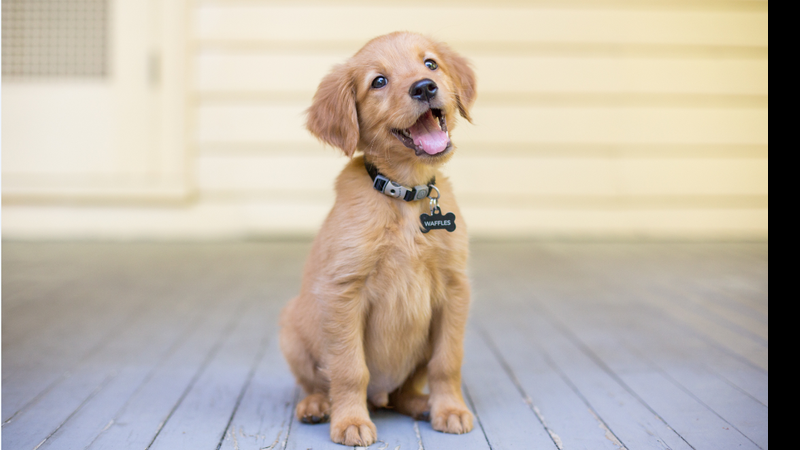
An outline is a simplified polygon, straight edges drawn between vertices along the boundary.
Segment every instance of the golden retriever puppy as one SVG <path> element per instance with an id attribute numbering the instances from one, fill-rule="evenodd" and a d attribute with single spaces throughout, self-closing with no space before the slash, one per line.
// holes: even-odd
<path id="1" fill-rule="evenodd" d="M 467 276 L 468 238 L 449 182 L 437 169 L 452 157 L 454 147 L 449 138 L 459 116 L 469 120 L 469 110 L 475 99 L 475 76 L 467 61 L 444 44 L 415 33 L 399 32 L 374 38 L 344 64 L 336 66 L 322 81 L 307 112 L 307 129 L 321 141 L 341 149 L 352 158 L 335 181 L 336 201 L 314 242 L 304 272 L 300 294 L 286 305 L 281 317 L 280 345 L 293 373 L 307 395 L 296 407 L 296 418 L 309 424 L 330 420 L 330 438 L 338 444 L 368 446 L 376 441 L 377 431 L 369 416 L 368 402 L 375 407 L 389 407 L 416 418 L 429 418 L 434 429 L 449 433 L 466 433 L 474 427 L 472 415 L 466 406 L 460 389 L 463 340 L 470 299 L 470 288 Z M 430 394 L 422 393 L 427 382 Z M 364 156 L 352 157 L 359 150 Z"/>

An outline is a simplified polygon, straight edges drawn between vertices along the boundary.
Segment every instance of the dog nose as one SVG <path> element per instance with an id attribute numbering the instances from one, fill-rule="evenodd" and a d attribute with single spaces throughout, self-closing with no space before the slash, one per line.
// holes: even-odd
<path id="1" fill-rule="evenodd" d="M 429 79 L 423 79 L 413 84 L 409 90 L 409 95 L 413 98 L 420 101 L 429 101 L 433 99 L 438 91 L 438 87 L 434 81 Z"/>

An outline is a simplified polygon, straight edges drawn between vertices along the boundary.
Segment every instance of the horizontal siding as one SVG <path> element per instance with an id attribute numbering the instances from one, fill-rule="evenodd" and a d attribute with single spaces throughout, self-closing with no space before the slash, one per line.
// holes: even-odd
<path id="1" fill-rule="evenodd" d="M 487 4 L 472 6 L 451 5 L 399 6 L 349 5 L 324 6 L 318 5 L 291 6 L 252 2 L 210 2 L 199 4 L 195 12 L 195 30 L 197 39 L 203 41 L 338 41 L 363 42 L 378 35 L 397 30 L 405 30 L 423 32 L 453 43 L 479 41 L 485 43 L 524 42 L 586 42 L 730 46 L 768 46 L 768 15 L 766 11 L 683 10 L 653 10 L 604 8 L 497 6 Z"/>
<path id="2" fill-rule="evenodd" d="M 187 197 L 164 182 L 151 192 L 114 182 L 86 175 L 94 191 L 40 180 L 25 172 L 11 190 L 3 188 L 3 236 L 162 237 L 182 238 L 315 233 L 333 202 L 333 181 L 346 160 L 337 150 L 323 147 L 304 128 L 304 113 L 321 78 L 375 36 L 398 30 L 420 31 L 447 42 L 472 62 L 478 77 L 478 100 L 472 112 L 474 125 L 461 121 L 451 134 L 459 151 L 443 171 L 453 180 L 468 227 L 474 236 L 638 236 L 762 238 L 768 235 L 768 129 L 769 125 L 768 8 L 767 1 L 613 0 L 458 0 L 390 2 L 355 0 L 332 2 L 275 2 L 264 0 L 196 0 L 187 3 L 186 89 L 188 153 L 185 162 L 195 192 Z"/>
<path id="3" fill-rule="evenodd" d="M 510 94 L 551 92 L 577 94 L 626 94 L 635 93 L 658 94 L 683 94 L 764 96 L 768 94 L 768 61 L 764 59 L 737 59 L 572 57 L 534 56 L 522 55 L 479 55 L 470 58 L 478 75 L 481 99 L 492 98 L 497 94 Z M 336 64 L 340 63 L 351 55 L 346 52 L 293 52 L 281 53 L 274 51 L 202 51 L 194 61 L 197 68 L 195 86 L 201 97 L 209 97 L 213 99 L 280 97 L 290 94 L 306 99 L 311 97 L 323 76 Z"/>
<path id="4" fill-rule="evenodd" d="M 557 107 L 506 105 L 484 105 L 477 103 L 472 112 L 474 125 L 463 123 L 451 132 L 456 145 L 471 143 L 495 144 L 500 143 L 646 143 L 737 144 L 763 145 L 768 143 L 768 110 L 764 108 L 721 108 L 591 107 Z M 201 104 L 198 109 L 196 139 L 200 143 L 314 142 L 304 127 L 304 112 L 309 102 L 282 102 L 253 103 Z"/>
<path id="5" fill-rule="evenodd" d="M 115 206 L 87 206 L 79 208 L 64 206 L 4 205 L 3 234 L 17 239 L 55 238 L 114 239 L 169 239 L 232 238 L 274 236 L 309 236 L 316 233 L 330 208 L 330 201 L 324 198 L 302 202 L 280 199 L 263 200 L 232 199 L 214 200 L 207 199 L 188 207 L 178 208 Z M 589 237 L 720 239 L 764 239 L 768 225 L 768 208 L 746 207 L 708 208 L 630 208 L 624 207 L 607 209 L 544 207 L 491 207 L 463 202 L 461 224 L 466 224 L 473 238 L 542 237 Z"/>
<path id="6" fill-rule="evenodd" d="M 515 198 L 525 195 L 585 195 L 593 197 L 608 196 L 699 196 L 768 195 L 768 165 L 766 160 L 758 158 L 730 158 L 721 160 L 698 158 L 650 158 L 644 159 L 512 157 L 501 157 L 456 155 L 443 171 L 452 179 L 458 196 L 484 194 L 500 197 L 507 194 Z M 198 157 L 197 176 L 198 186 L 202 193 L 219 193 L 247 195 L 253 192 L 320 193 L 331 192 L 334 179 L 347 160 L 329 153 L 325 156 L 239 156 L 211 155 Z"/>
<path id="7" fill-rule="evenodd" d="M 277 201 L 309 206 L 305 223 L 319 223 L 333 200 L 332 184 L 346 160 L 336 149 L 325 149 L 304 129 L 304 113 L 322 76 L 373 37 L 399 28 L 426 33 L 447 42 L 470 59 L 479 79 L 479 98 L 472 112 L 474 124 L 461 123 L 451 132 L 459 154 L 443 169 L 453 182 L 472 231 L 482 236 L 539 234 L 702 235 L 766 235 L 768 227 L 768 10 L 765 2 L 503 2 L 492 6 L 485 2 L 385 5 L 357 2 L 340 6 L 272 4 L 255 0 L 198 2 L 195 8 L 192 98 L 195 109 L 196 182 L 200 201 L 210 207 L 236 204 L 264 215 Z"/>

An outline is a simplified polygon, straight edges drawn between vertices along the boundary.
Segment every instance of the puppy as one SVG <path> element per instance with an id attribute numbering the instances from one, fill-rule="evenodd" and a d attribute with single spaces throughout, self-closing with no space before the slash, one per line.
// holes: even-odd
<path id="1" fill-rule="evenodd" d="M 339 148 L 352 159 L 335 181 L 336 202 L 315 239 L 304 272 L 299 296 L 291 300 L 282 312 L 280 340 L 283 353 L 306 396 L 296 407 L 296 417 L 307 424 L 330 420 L 330 437 L 336 444 L 367 446 L 377 441 L 376 429 L 369 416 L 368 402 L 375 407 L 388 407 L 421 420 L 429 418 L 434 429 L 449 433 L 467 433 L 474 427 L 472 415 L 466 406 L 460 389 L 464 331 L 470 300 L 470 288 L 467 276 L 468 238 L 450 183 L 437 169 L 452 157 L 454 149 L 449 134 L 460 116 L 470 121 L 469 111 L 475 99 L 475 76 L 467 61 L 444 44 L 415 33 L 399 32 L 374 38 L 344 64 L 337 66 L 322 80 L 307 112 L 307 129 L 323 142 Z M 442 220 L 422 224 L 423 213 Z M 429 396 L 421 391 L 428 382 Z M 352 157 L 359 150 L 364 156 Z"/>

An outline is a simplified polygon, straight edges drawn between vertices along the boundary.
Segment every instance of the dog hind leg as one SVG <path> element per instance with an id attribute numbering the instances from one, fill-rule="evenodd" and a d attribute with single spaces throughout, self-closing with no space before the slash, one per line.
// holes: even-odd
<path id="1" fill-rule="evenodd" d="M 427 381 L 427 366 L 423 364 L 416 368 L 403 384 L 402 386 L 390 394 L 390 404 L 399 413 L 410 416 L 414 419 L 428 421 L 430 412 L 429 400 L 429 396 L 423 393 L 423 389 Z"/>
<path id="2" fill-rule="evenodd" d="M 305 423 L 319 423 L 329 421 L 331 405 L 329 397 L 329 384 L 328 380 L 304 344 L 299 334 L 289 321 L 284 321 L 280 334 L 280 343 L 282 351 L 297 381 L 308 395 L 296 405 L 296 418 Z"/>

